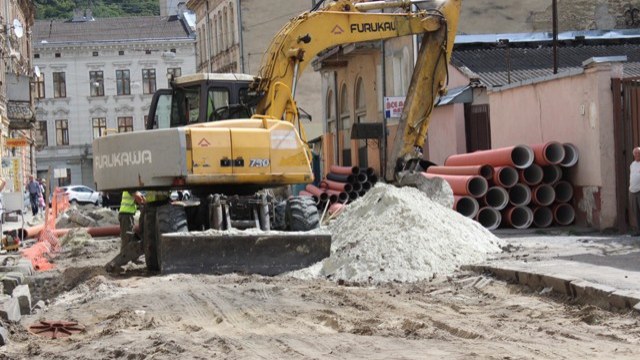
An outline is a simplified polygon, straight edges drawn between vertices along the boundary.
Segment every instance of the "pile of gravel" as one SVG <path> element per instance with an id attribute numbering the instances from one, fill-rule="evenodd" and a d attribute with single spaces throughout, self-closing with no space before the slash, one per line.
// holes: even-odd
<path id="1" fill-rule="evenodd" d="M 478 223 L 461 215 L 455 211 L 432 200 L 422 191 L 409 187 L 397 187 L 379 183 L 363 197 L 353 203 L 334 221 L 328 226 L 333 236 L 331 256 L 312 267 L 291 273 L 293 277 L 306 278 L 326 277 L 337 280 L 378 283 L 395 281 L 402 282 L 413 282 L 432 278 L 435 274 L 450 274 L 462 265 L 483 262 L 488 254 L 501 252 L 501 241 Z"/>

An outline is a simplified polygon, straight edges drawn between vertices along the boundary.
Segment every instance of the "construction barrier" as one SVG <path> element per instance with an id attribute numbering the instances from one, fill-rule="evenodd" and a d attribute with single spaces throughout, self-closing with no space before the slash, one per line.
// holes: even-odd
<path id="1" fill-rule="evenodd" d="M 44 225 L 35 226 L 25 230 L 25 233 L 38 239 L 37 243 L 30 247 L 21 251 L 22 256 L 30 260 L 34 269 L 38 271 L 45 271 L 53 269 L 54 266 L 48 261 L 56 255 L 60 250 L 60 244 L 58 238 L 55 233 L 57 218 L 69 208 L 69 204 L 68 195 L 61 189 L 55 188 L 52 197 L 51 202 L 45 210 L 45 220 Z"/>

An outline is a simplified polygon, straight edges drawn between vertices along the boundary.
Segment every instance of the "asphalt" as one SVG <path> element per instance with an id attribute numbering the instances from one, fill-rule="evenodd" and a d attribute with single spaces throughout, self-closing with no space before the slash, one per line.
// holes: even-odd
<path id="1" fill-rule="evenodd" d="M 503 253 L 495 256 L 483 263 L 464 267 L 478 272 L 489 273 L 500 279 L 528 286 L 542 293 L 554 292 L 580 302 L 588 303 L 614 310 L 634 310 L 640 312 L 640 237 L 608 233 L 600 233 L 586 228 L 568 227 L 562 228 L 517 230 L 501 229 L 494 231 L 495 235 L 504 241 Z M 21 218 L 13 222 L 9 221 L 2 224 L 2 231 L 33 225 L 43 222 L 41 217 L 34 218 L 30 213 L 24 213 L 24 226 Z"/>

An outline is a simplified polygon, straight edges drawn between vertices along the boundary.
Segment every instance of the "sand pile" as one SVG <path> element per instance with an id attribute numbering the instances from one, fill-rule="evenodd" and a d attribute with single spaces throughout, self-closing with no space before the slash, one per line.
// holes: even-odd
<path id="1" fill-rule="evenodd" d="M 445 274 L 453 272 L 461 265 L 482 262 L 491 253 L 500 252 L 501 240 L 477 223 L 428 198 L 426 194 L 414 188 L 406 187 L 400 188 L 384 184 L 379 184 L 362 198 L 354 202 L 336 220 L 329 224 L 329 230 L 333 233 L 331 256 L 323 261 L 309 268 L 292 273 L 292 276 L 304 278 L 317 277 L 326 277 L 350 281 L 379 283 L 392 281 L 411 282 L 432 278 L 436 274 Z"/>

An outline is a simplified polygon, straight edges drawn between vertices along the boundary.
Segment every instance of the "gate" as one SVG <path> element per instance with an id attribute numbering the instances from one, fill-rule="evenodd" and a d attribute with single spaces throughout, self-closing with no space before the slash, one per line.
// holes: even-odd
<path id="1" fill-rule="evenodd" d="M 640 146 L 640 78 L 629 78 L 625 79 L 612 79 L 613 102 L 614 108 L 614 136 L 615 156 L 616 178 L 617 222 L 619 231 L 623 232 L 627 232 L 631 224 L 630 210 L 628 197 L 629 177 L 629 166 L 633 160 L 633 156 L 632 151 L 634 147 Z"/>

